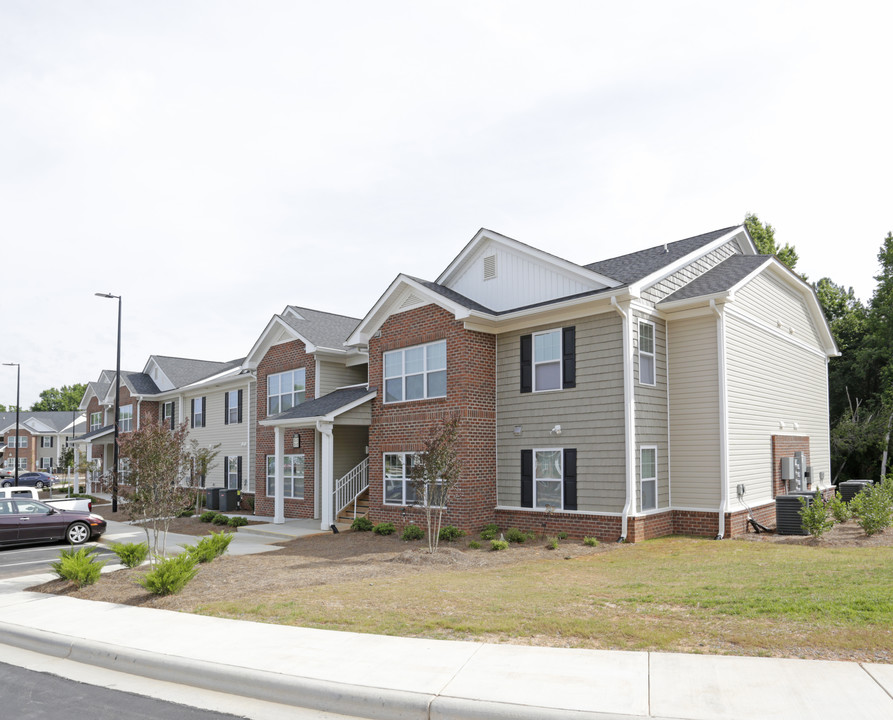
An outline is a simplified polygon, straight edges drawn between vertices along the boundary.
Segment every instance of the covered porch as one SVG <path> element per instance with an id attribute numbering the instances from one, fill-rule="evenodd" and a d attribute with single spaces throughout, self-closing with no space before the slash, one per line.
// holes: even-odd
<path id="1" fill-rule="evenodd" d="M 338 389 L 320 398 L 303 403 L 279 415 L 263 420 L 260 424 L 274 429 L 273 512 L 273 524 L 285 524 L 285 469 L 287 453 L 287 437 L 290 430 L 314 430 L 314 459 L 312 473 L 314 488 L 314 503 L 313 514 L 321 529 L 328 529 L 342 510 L 352 504 L 368 487 L 368 433 L 371 422 L 371 401 L 377 392 L 364 384 Z M 305 483 L 308 476 L 305 469 Z"/>
<path id="2" fill-rule="evenodd" d="M 114 425 L 108 425 L 73 439 L 72 443 L 75 455 L 74 460 L 76 469 L 83 458 L 88 463 L 95 464 L 95 470 L 86 474 L 87 492 L 91 492 L 95 488 L 91 487 L 93 481 L 98 479 L 102 473 L 113 468 L 114 462 Z M 78 473 L 75 471 L 75 488 L 78 489 Z"/>

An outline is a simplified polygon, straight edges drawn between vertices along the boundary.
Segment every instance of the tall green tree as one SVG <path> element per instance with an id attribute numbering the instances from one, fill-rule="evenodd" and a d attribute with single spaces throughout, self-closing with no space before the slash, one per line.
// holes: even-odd
<path id="1" fill-rule="evenodd" d="M 745 217 L 744 224 L 755 244 L 760 254 L 775 255 L 781 262 L 793 271 L 799 259 L 798 254 L 793 246 L 786 244 L 780 247 L 775 241 L 775 229 L 768 223 L 763 224 L 755 214 L 747 213 Z"/>
<path id="2" fill-rule="evenodd" d="M 45 390 L 40 393 L 40 400 L 32 405 L 30 411 L 72 411 L 77 410 L 86 390 L 86 384 L 82 383 L 78 383 L 73 385 L 64 385 L 61 389 L 51 388 Z"/>

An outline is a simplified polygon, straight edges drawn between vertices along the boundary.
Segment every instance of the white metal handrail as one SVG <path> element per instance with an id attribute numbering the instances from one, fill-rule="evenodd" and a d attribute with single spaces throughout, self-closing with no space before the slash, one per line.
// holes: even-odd
<path id="1" fill-rule="evenodd" d="M 336 486 L 334 490 L 334 504 L 336 517 L 349 503 L 354 503 L 354 519 L 356 515 L 356 499 L 369 487 L 368 470 L 368 456 L 336 482 Z"/>

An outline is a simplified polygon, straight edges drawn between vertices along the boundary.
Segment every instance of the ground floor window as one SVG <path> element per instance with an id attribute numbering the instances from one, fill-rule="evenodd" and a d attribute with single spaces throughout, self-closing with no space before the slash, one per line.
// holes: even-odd
<path id="1" fill-rule="evenodd" d="M 131 464 L 129 458 L 119 458 L 119 482 L 123 484 L 129 484 L 131 472 Z"/>
<path id="2" fill-rule="evenodd" d="M 242 473 L 242 456 L 228 456 L 224 458 L 225 488 L 238 490 L 241 489 Z"/>
<path id="3" fill-rule="evenodd" d="M 577 510 L 577 450 L 572 448 L 547 448 L 521 450 L 521 507 L 562 510 Z"/>
<path id="4" fill-rule="evenodd" d="M 42 470 L 49 471 L 52 469 L 52 457 L 41 457 L 40 460 L 40 466 Z"/>
<path id="5" fill-rule="evenodd" d="M 547 449 L 545 450 L 534 450 L 534 507 L 543 508 L 550 506 L 556 508 L 562 508 L 563 455 L 562 449 Z"/>
<path id="6" fill-rule="evenodd" d="M 304 454 L 283 455 L 283 476 L 284 498 L 304 499 Z M 275 455 L 268 455 L 266 468 L 267 488 L 267 497 L 275 497 Z"/>
<path id="7" fill-rule="evenodd" d="M 419 505 L 424 504 L 424 498 L 420 498 L 413 485 L 411 475 L 416 453 L 384 453 L 384 500 L 385 504 L 402 505 Z M 431 504 L 435 506 L 442 504 L 440 497 L 442 489 L 440 481 L 436 481 Z"/>
<path id="8" fill-rule="evenodd" d="M 640 451 L 641 506 L 642 511 L 657 509 L 657 449 L 653 447 L 642 447 Z"/>

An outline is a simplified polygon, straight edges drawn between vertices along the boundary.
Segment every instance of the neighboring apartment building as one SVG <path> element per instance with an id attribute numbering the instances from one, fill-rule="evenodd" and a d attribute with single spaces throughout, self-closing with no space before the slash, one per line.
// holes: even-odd
<path id="1" fill-rule="evenodd" d="M 407 478 L 410 460 L 437 423 L 459 414 L 462 477 L 447 508 L 446 522 L 476 530 L 485 522 L 630 541 L 681 532 L 721 537 L 742 532 L 750 507 L 758 521 L 774 525 L 774 497 L 783 490 L 777 473 L 781 457 L 802 449 L 812 470 L 813 488 L 831 485 L 826 362 L 837 350 L 812 288 L 772 257 L 759 255 L 743 226 L 737 226 L 583 266 L 569 262 L 487 230 L 481 230 L 434 283 L 400 274 L 351 335 L 347 346 L 369 350 L 370 386 L 377 388 L 369 434 L 371 518 L 418 522 Z"/>
<path id="2" fill-rule="evenodd" d="M 18 443 L 18 464 L 20 472 L 35 471 L 56 472 L 60 467 L 61 453 L 74 435 L 82 433 L 84 429 L 84 414 L 65 411 L 23 411 L 19 413 L 19 432 L 16 436 L 16 412 L 0 412 L 0 436 L 2 440 L 0 455 L 4 469 L 14 473 L 16 462 L 16 447 Z"/>

